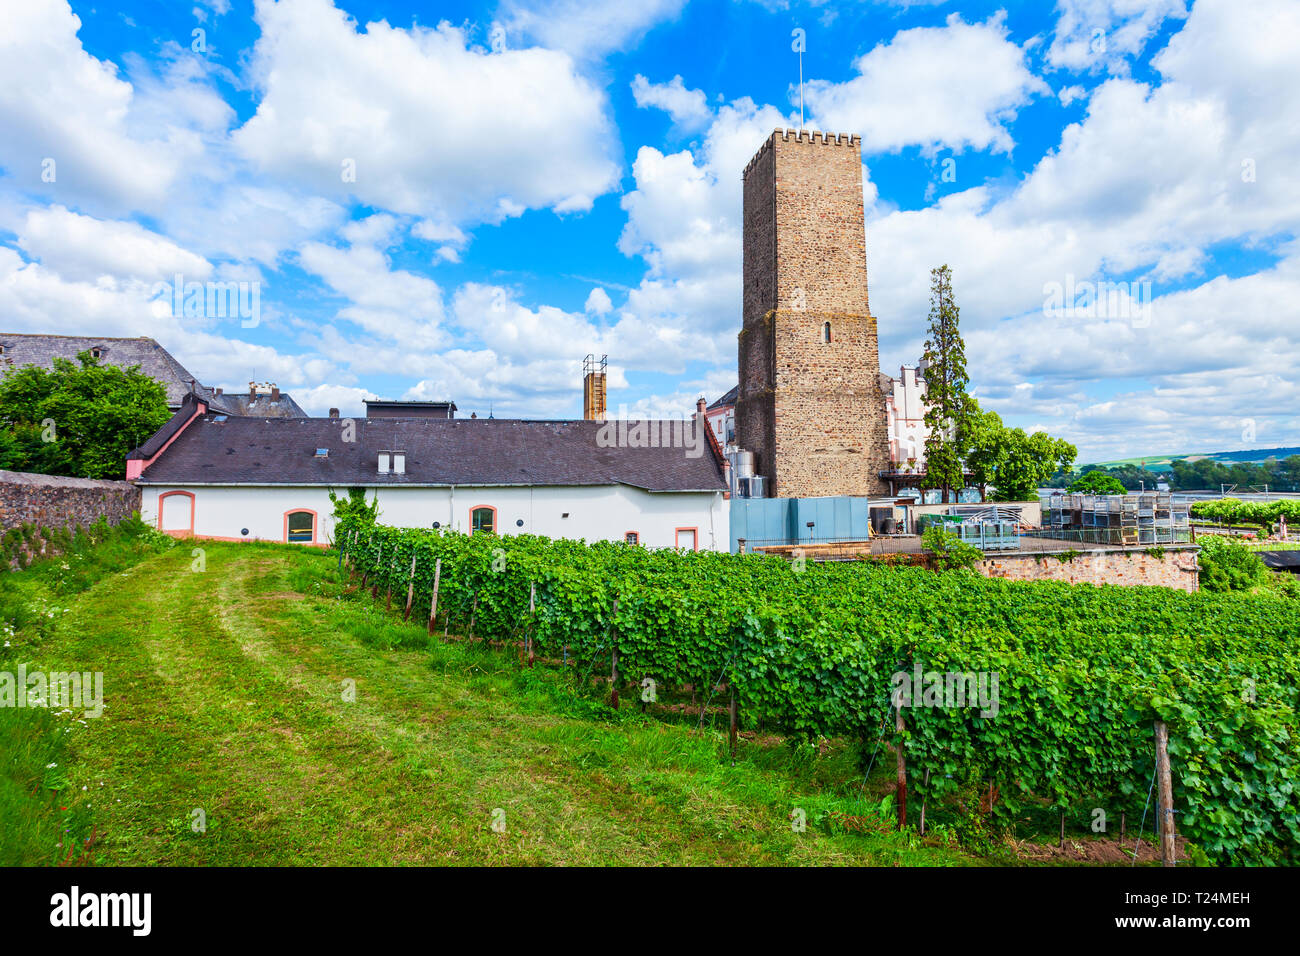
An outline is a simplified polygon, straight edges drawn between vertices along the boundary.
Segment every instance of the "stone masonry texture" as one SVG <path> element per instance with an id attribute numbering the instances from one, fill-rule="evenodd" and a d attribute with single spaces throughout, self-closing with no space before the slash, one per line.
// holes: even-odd
<path id="1" fill-rule="evenodd" d="M 1052 580 L 1075 584 L 1156 585 L 1192 592 L 1198 590 L 1198 547 L 1180 547 L 1151 552 L 1132 549 L 1114 550 L 1090 550 L 1064 561 L 1049 553 L 1032 556 L 1021 555 L 992 557 L 977 564 L 976 569 L 986 576 L 1023 581 L 1041 581 Z"/>
<path id="2" fill-rule="evenodd" d="M 116 524 L 140 509 L 141 491 L 132 483 L 121 481 L 105 481 L 0 470 L 0 532 L 29 523 L 39 527 L 50 528 L 88 526 L 102 516 L 111 524 Z"/>
<path id="3" fill-rule="evenodd" d="M 860 147 L 858 136 L 775 130 L 745 169 L 743 208 L 743 322 L 738 348 L 740 389 L 736 407 L 737 445 L 755 454 L 757 473 L 765 477 L 769 497 L 883 494 L 887 489 L 878 474 L 889 466 L 889 452 L 884 398 L 880 390 L 877 326 L 869 311 Z M 825 324 L 830 322 L 830 342 L 823 341 Z"/>

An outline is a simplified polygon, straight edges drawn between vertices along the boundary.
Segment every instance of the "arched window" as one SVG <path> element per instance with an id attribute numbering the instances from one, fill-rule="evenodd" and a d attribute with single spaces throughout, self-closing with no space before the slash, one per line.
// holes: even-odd
<path id="1" fill-rule="evenodd" d="M 304 509 L 285 512 L 285 542 L 290 543 L 303 543 L 314 544 L 316 540 L 316 512 Z"/>
<path id="2" fill-rule="evenodd" d="M 496 508 L 489 506 L 476 506 L 470 510 L 471 533 L 481 532 L 490 533 L 495 532 L 496 518 Z"/>
<path id="3" fill-rule="evenodd" d="M 822 331 L 822 339 L 823 343 L 830 343 L 832 340 L 831 323 L 828 321 L 823 324 Z"/>

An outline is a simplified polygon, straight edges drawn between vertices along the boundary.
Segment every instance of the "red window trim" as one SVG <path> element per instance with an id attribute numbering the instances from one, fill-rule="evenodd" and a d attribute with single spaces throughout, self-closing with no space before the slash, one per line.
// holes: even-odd
<path id="1" fill-rule="evenodd" d="M 284 512 L 283 517 L 283 543 L 306 544 L 314 545 L 318 543 L 319 527 L 319 515 L 315 510 L 300 507 L 298 508 L 292 508 Z M 290 542 L 288 536 L 289 532 L 288 527 L 288 519 L 290 515 L 296 513 L 308 513 L 313 516 L 312 527 L 312 538 L 310 542 Z"/>
<path id="2" fill-rule="evenodd" d="M 694 527 L 683 527 L 675 528 L 675 534 L 674 547 L 681 547 L 678 542 L 681 531 L 689 531 L 693 533 L 693 539 L 694 545 L 692 551 L 699 551 L 699 531 L 698 526 Z"/>
<path id="3" fill-rule="evenodd" d="M 158 530 L 176 537 L 193 536 L 195 519 L 195 493 L 181 490 L 172 490 L 159 495 L 157 502 L 157 526 Z M 190 506 L 189 526 L 186 531 L 168 530 L 163 528 L 164 499 L 175 496 L 181 496 L 188 497 Z"/>
<path id="4" fill-rule="evenodd" d="M 485 509 L 491 511 L 493 515 L 492 522 L 492 533 L 499 533 L 498 510 L 496 507 L 484 504 L 469 507 L 469 525 L 468 530 L 471 535 L 474 533 L 474 521 L 473 516 L 475 511 Z"/>
<path id="5" fill-rule="evenodd" d="M 638 531 L 632 530 L 624 531 L 623 538 L 624 543 L 632 543 L 627 541 L 627 536 L 630 534 L 635 534 L 637 537 L 635 544 L 640 547 L 641 541 L 640 536 Z"/>

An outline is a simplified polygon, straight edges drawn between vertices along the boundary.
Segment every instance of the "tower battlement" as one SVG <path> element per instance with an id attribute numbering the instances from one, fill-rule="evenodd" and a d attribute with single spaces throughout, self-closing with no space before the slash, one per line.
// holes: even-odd
<path id="1" fill-rule="evenodd" d="M 857 134 L 829 133 L 823 131 L 795 130 L 786 128 L 773 131 L 744 169 L 742 178 L 747 178 L 751 169 L 756 165 L 766 152 L 772 148 L 775 140 L 780 139 L 784 144 L 792 140 L 797 143 L 804 143 L 808 145 L 828 145 L 860 148 L 862 138 Z"/>

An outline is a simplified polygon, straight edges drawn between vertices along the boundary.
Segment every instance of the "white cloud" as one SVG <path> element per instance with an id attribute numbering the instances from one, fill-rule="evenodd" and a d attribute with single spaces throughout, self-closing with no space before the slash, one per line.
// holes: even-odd
<path id="1" fill-rule="evenodd" d="M 431 279 L 403 270 L 394 270 L 381 247 L 356 243 L 346 249 L 311 241 L 299 249 L 299 263 L 306 270 L 320 277 L 334 291 L 350 300 L 350 304 L 339 310 L 338 317 L 363 328 L 371 339 L 387 342 L 400 342 L 412 352 L 437 348 L 447 343 L 441 325 L 444 313 L 441 290 Z"/>
<path id="2" fill-rule="evenodd" d="M 611 311 L 613 304 L 607 292 L 603 288 L 597 287 L 592 289 L 586 300 L 584 308 L 587 313 L 595 315 L 602 316 Z"/>
<path id="3" fill-rule="evenodd" d="M 1007 125 L 1034 96 L 1051 92 L 1046 85 L 1027 68 L 1023 51 L 1008 39 L 1004 13 L 1000 13 L 983 23 L 965 23 L 957 13 L 949 16 L 944 27 L 906 29 L 853 62 L 859 75 L 841 84 L 815 79 L 805 85 L 805 100 L 818 128 L 833 132 L 857 132 L 862 135 L 864 153 L 895 151 L 914 144 L 931 153 L 942 147 L 958 152 L 968 148 L 1009 153 L 1014 145 Z"/>
<path id="4" fill-rule="evenodd" d="M 66 3 L 53 0 L 0 4 L 0 147 L 0 162 L 21 188 L 65 203 L 91 199 L 115 212 L 161 205 L 187 165 L 195 161 L 203 149 L 195 125 L 221 124 L 230 111 L 219 99 L 205 95 L 183 68 L 173 71 L 170 105 L 183 98 L 192 113 L 183 117 L 167 108 L 169 101 L 155 87 L 141 94 L 119 75 L 116 65 L 87 54 L 77 36 L 81 23 Z"/>
<path id="5" fill-rule="evenodd" d="M 396 29 L 381 21 L 361 29 L 326 0 L 285 0 L 277 4 L 258 0 L 255 15 L 263 31 L 253 52 L 252 73 L 263 95 L 255 115 L 233 134 L 236 146 L 263 171 L 303 181 L 318 194 L 339 199 L 351 196 L 368 205 L 448 223 L 495 221 L 530 208 L 552 208 L 560 212 L 583 210 L 617 183 L 616 145 L 603 92 L 580 74 L 567 54 L 543 48 L 492 53 L 470 45 L 465 32 L 444 22 L 433 28 Z"/>
<path id="6" fill-rule="evenodd" d="M 1127 73 L 1127 58 L 1140 54 L 1166 19 L 1187 17 L 1185 0 L 1057 0 L 1058 19 L 1047 55 L 1048 62 L 1054 67 L 1079 71 L 1105 69 L 1118 73 Z"/>
<path id="7" fill-rule="evenodd" d="M 72 212 L 60 205 L 30 210 L 19 228 L 17 244 L 29 257 L 37 259 L 47 268 L 70 280 L 93 280 L 103 275 L 140 279 L 148 281 L 171 281 L 176 273 L 184 274 L 186 281 L 206 281 L 214 270 L 207 260 L 132 222 L 101 220 Z"/>
<path id="8" fill-rule="evenodd" d="M 657 108 L 667 112 L 674 123 L 683 130 L 694 130 L 707 125 L 712 117 L 705 94 L 700 89 L 687 89 L 681 76 L 677 75 L 667 83 L 651 83 L 644 75 L 636 74 L 631 85 L 636 105 L 643 108 Z"/>
<path id="9" fill-rule="evenodd" d="M 341 417 L 362 417 L 365 413 L 364 401 L 368 398 L 379 398 L 373 392 L 364 388 L 351 386 L 330 384 L 323 384 L 312 387 L 293 391 L 291 398 L 312 417 L 325 417 L 333 407 L 339 409 Z"/>
<path id="10" fill-rule="evenodd" d="M 586 0 L 504 0 L 500 10 L 500 19 L 512 34 L 530 39 L 544 46 L 567 51 L 579 57 L 598 57 L 612 51 L 629 49 L 641 36 L 658 23 L 675 18 L 687 0 L 640 0 L 634 3 L 610 3 L 594 4 Z"/>

